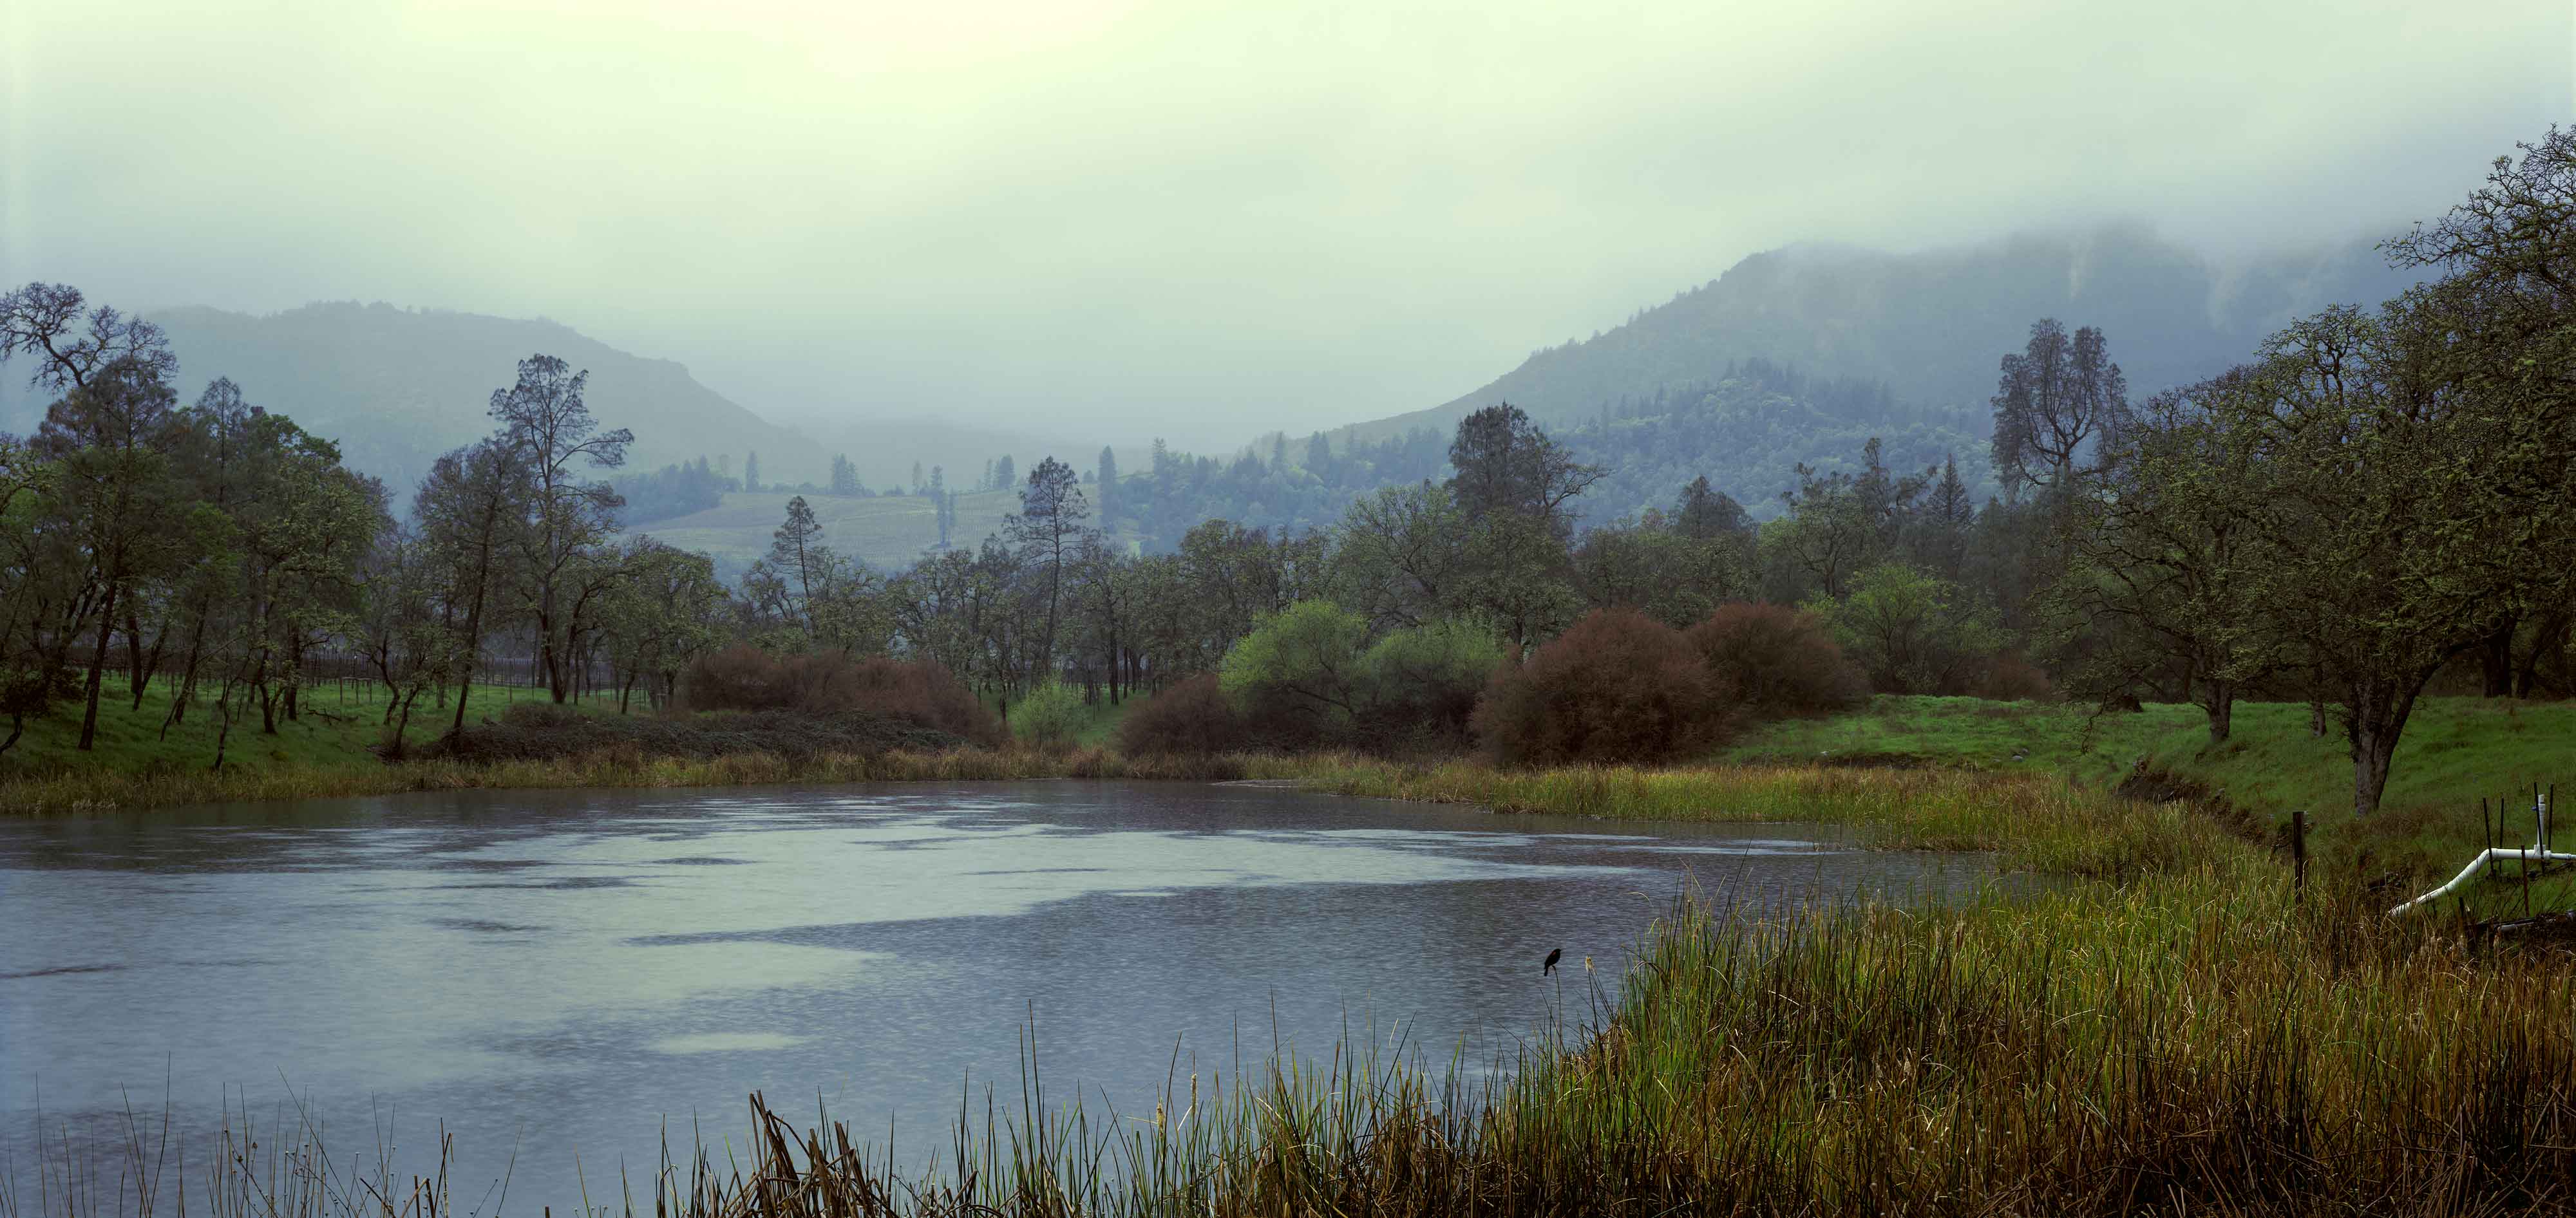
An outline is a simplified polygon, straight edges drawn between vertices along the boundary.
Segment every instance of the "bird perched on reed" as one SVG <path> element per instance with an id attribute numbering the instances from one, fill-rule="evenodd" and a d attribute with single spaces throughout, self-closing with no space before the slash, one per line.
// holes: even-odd
<path id="1" fill-rule="evenodd" d="M 1562 956 L 1562 948 L 1552 949 L 1543 962 L 1543 976 L 1550 975 L 1559 962 Z"/>

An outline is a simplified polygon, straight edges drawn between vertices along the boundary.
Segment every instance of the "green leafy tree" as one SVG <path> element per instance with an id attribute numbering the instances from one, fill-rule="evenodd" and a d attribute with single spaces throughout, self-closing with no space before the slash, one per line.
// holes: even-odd
<path id="1" fill-rule="evenodd" d="M 1047 680 L 1031 690 L 1012 710 L 1009 725 L 1016 739 L 1044 748 L 1055 749 L 1070 747 L 1080 729 L 1083 713 L 1083 698 L 1078 690 L 1059 681 Z"/>
<path id="2" fill-rule="evenodd" d="M 120 361 L 90 371 L 48 413 L 34 440 L 59 471 L 50 483 L 53 514 L 84 555 L 95 627 L 83 690 L 84 712 L 77 747 L 85 751 L 94 747 L 104 668 L 109 658 L 110 638 L 125 598 L 140 595 L 141 585 L 180 560 L 174 533 L 167 526 L 184 505 L 183 488 L 168 456 L 176 441 L 175 397 L 158 368 L 149 361 Z"/>
<path id="3" fill-rule="evenodd" d="M 1358 657 L 1358 716 L 1372 740 L 1383 743 L 1409 739 L 1428 747 L 1454 746 L 1465 741 L 1479 693 L 1507 658 L 1502 644 L 1489 630 L 1470 622 L 1450 620 L 1392 631 L 1372 644 Z"/>
<path id="4" fill-rule="evenodd" d="M 1884 563 L 1859 573 L 1843 600 L 1812 600 L 1807 608 L 1825 622 L 1849 657 L 1882 693 L 1967 693 L 2006 638 L 1989 617 L 1970 604 L 1954 585 L 1902 563 Z"/>
<path id="5" fill-rule="evenodd" d="M 457 684 L 451 735 L 462 732 L 483 645 L 502 614 L 495 610 L 505 593 L 513 534 L 523 525 L 522 497 L 527 481 L 521 467 L 519 448 L 494 437 L 445 453 L 433 465 L 415 493 L 413 514 L 430 562 L 434 564 L 440 620 L 452 650 L 446 666 Z"/>
<path id="6" fill-rule="evenodd" d="M 1050 456 L 1033 469 L 1020 495 L 1021 510 L 1005 519 L 1005 533 L 1039 571 L 1044 589 L 1044 629 L 1039 653 L 1042 665 L 1053 665 L 1067 561 L 1077 553 L 1086 534 L 1089 508 L 1072 467 Z"/>
<path id="7" fill-rule="evenodd" d="M 1309 599 L 1265 617 L 1227 651 L 1219 675 L 1222 688 L 1246 707 L 1257 725 L 1314 739 L 1335 740 L 1347 738 L 1364 706 L 1365 673 L 1360 659 L 1369 633 L 1363 616 L 1327 601 Z"/>
<path id="8" fill-rule="evenodd" d="M 771 568 L 780 574 L 787 596 L 786 614 L 803 626 L 809 635 L 816 633 L 814 607 L 818 590 L 829 591 L 831 555 L 821 542 L 822 528 L 802 495 L 790 498 L 784 521 L 774 533 L 767 560 Z"/>
<path id="9" fill-rule="evenodd" d="M 520 362 L 514 386 L 493 392 L 489 413 L 498 425 L 495 437 L 515 450 L 514 466 L 528 481 L 519 501 L 526 517 L 512 535 L 516 550 L 513 566 L 520 606 L 537 632 L 539 657 L 554 702 L 564 702 L 572 691 L 574 658 L 592 627 L 600 598 L 618 576 L 613 566 L 594 561 L 612 546 L 621 501 L 611 485 L 582 476 L 581 469 L 613 469 L 623 465 L 633 432 L 624 428 L 601 430 L 584 400 L 587 372 L 573 372 L 564 360 L 540 354 Z"/>
<path id="10" fill-rule="evenodd" d="M 1478 410 L 1461 421 L 1449 451 L 1454 473 L 1447 485 L 1464 511 L 1473 517 L 1510 512 L 1543 521 L 1551 531 L 1563 536 L 1572 529 L 1567 504 L 1605 474 L 1599 467 L 1582 464 L 1535 425 L 1523 410 L 1504 403 Z"/>
<path id="11" fill-rule="evenodd" d="M 1464 611 L 1469 574 L 1468 524 L 1451 490 L 1425 483 L 1383 488 L 1353 504 L 1332 532 L 1336 561 L 1334 585 L 1337 598 L 1363 612 L 1377 628 L 1416 626 Z"/>
<path id="12" fill-rule="evenodd" d="M 0 715 L 9 716 L 9 731 L 0 744 L 1 756 L 21 740 L 27 720 L 48 713 L 56 697 L 55 666 L 46 644 L 46 626 L 58 616 L 57 602 L 71 597 L 68 562 L 52 562 L 47 554 L 60 552 L 57 541 L 49 537 L 41 507 L 48 500 L 53 469 L 16 438 L 0 433 Z"/>
<path id="13" fill-rule="evenodd" d="M 2241 369 L 2151 398 L 2108 447 L 2108 470 L 2093 492 L 2074 498 L 2073 568 L 2050 593 L 2064 636 L 2091 642 L 2060 663 L 2077 686 L 2110 697 L 2149 682 L 2171 681 L 2182 697 L 2204 709 L 2212 745 L 2229 739 L 2234 703 L 2242 690 L 2276 675 L 2287 664 L 2286 641 L 2259 612 L 2248 588 L 2281 557 L 2271 552 L 2256 521 L 2267 497 L 2269 476 L 2256 433 L 2224 422 L 2262 408 L 2264 394 L 2257 370 Z"/>

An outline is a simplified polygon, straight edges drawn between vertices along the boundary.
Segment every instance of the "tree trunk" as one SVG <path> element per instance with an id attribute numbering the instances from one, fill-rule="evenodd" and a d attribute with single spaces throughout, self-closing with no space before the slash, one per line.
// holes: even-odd
<path id="1" fill-rule="evenodd" d="M 76 747 L 80 751 L 92 751 L 96 732 L 104 665 L 106 661 L 113 627 L 116 595 L 114 585 L 110 582 L 107 593 L 107 602 L 101 609 L 98 629 L 86 679 L 84 718 Z"/>
<path id="2" fill-rule="evenodd" d="M 459 674 L 455 713 L 450 736 L 461 739 L 474 668 L 479 659 L 481 614 L 484 606 L 485 591 L 479 583 L 468 615 L 463 661 Z"/>
<path id="3" fill-rule="evenodd" d="M 229 695 L 230 691 L 226 690 L 218 699 L 219 728 L 214 757 L 209 768 L 214 771 L 220 771 L 224 764 L 232 716 Z"/>
<path id="4" fill-rule="evenodd" d="M 2356 726 L 2352 735 L 2351 755 L 2354 761 L 2354 812 L 2357 817 L 2366 817 L 2377 810 L 2386 784 L 2397 740 L 2397 731 L 2384 725 Z"/>
<path id="5" fill-rule="evenodd" d="M 389 751 L 392 759 L 400 761 L 406 754 L 406 736 L 412 703 L 420 693 L 416 686 L 407 697 L 400 698 L 397 704 L 400 712 L 398 719 L 393 719 L 394 732 Z M 389 706 L 389 719 L 395 708 Z"/>
<path id="6" fill-rule="evenodd" d="M 2535 629 L 2530 645 L 2515 659 L 2512 692 L 2516 698 L 2530 698 L 2536 691 L 2538 666 L 2543 657 L 2563 647 L 2571 624 L 2571 616 L 2563 611 L 2544 616 Z"/>
<path id="7" fill-rule="evenodd" d="M 2477 644 L 2477 651 L 2480 664 L 2482 696 L 2489 698 L 2508 696 L 2512 691 L 2513 659 L 2512 648 L 2517 622 L 2509 617 Z"/>
<path id="8" fill-rule="evenodd" d="M 195 692 L 201 659 L 207 605 L 201 604 L 192 624 L 188 655 L 178 687 L 174 693 L 170 707 L 161 730 L 162 738 L 166 739 L 166 733 L 171 726 L 182 722 Z"/>
<path id="9" fill-rule="evenodd" d="M 2236 690 L 2233 682 L 2212 680 L 2205 683 L 2205 693 L 2202 705 L 2208 718 L 2209 747 L 2215 747 L 2229 740 L 2232 728 L 2232 711 Z"/>
<path id="10" fill-rule="evenodd" d="M 135 614 L 129 608 L 125 629 L 129 651 L 129 684 L 131 696 L 131 710 L 138 712 L 143 701 L 152 668 L 157 667 L 160 646 L 157 642 L 152 650 L 151 661 L 148 666 L 142 651 L 139 622 Z"/>
<path id="11" fill-rule="evenodd" d="M 2310 719 L 2309 728 L 2312 738 L 2322 738 L 2326 731 L 2326 716 L 2323 702 L 2319 699 L 2310 699 Z"/>
<path id="12" fill-rule="evenodd" d="M 570 663 L 571 657 L 554 645 L 553 630 L 550 622 L 541 618 L 540 629 L 543 635 L 539 648 L 539 661 L 544 673 L 551 699 L 554 703 L 561 704 L 567 701 L 571 680 Z"/>
<path id="13" fill-rule="evenodd" d="M 2375 675 L 2352 681 L 2346 698 L 2349 752 L 2354 764 L 2354 810 L 2357 817 L 2367 817 L 2378 809 L 2390 771 L 2393 756 L 2419 691 L 2435 670 L 2427 670 L 2399 677 Z"/>

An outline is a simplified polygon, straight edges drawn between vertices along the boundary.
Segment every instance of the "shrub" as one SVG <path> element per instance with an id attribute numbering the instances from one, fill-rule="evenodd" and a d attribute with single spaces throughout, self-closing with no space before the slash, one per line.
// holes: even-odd
<path id="1" fill-rule="evenodd" d="M 2030 700 L 2044 700 L 2053 697 L 2053 689 L 2045 672 L 2016 653 L 2007 651 L 1994 656 L 1978 684 L 1976 695 L 1982 698 L 2007 701 Z"/>
<path id="2" fill-rule="evenodd" d="M 1454 747 L 1467 740 L 1471 718 L 1481 691 L 1504 660 L 1503 646 L 1491 633 L 1465 622 L 1445 621 L 1392 632 L 1359 656 L 1359 717 L 1365 738 L 1374 745 L 1435 749 Z"/>
<path id="3" fill-rule="evenodd" d="M 1735 603 L 1722 606 L 1686 633 L 1687 641 L 1714 675 L 1731 688 L 1746 714 L 1764 718 L 1820 715 L 1858 705 L 1868 693 L 1867 678 L 1845 656 L 1824 623 L 1813 614 L 1787 606 L 1767 603 Z"/>
<path id="4" fill-rule="evenodd" d="M 1819 601 L 1814 605 L 1848 655 L 1863 669 L 1876 692 L 1955 695 L 1970 693 L 1990 658 L 2001 648 L 2005 638 L 1990 614 L 1969 601 L 1954 584 L 1902 563 L 1885 563 L 1862 572 L 1841 602 Z"/>
<path id="5" fill-rule="evenodd" d="M 1325 601 L 1306 601 L 1264 618 L 1226 653 L 1219 676 L 1223 690 L 1238 701 L 1254 734 L 1281 745 L 1344 741 L 1354 735 L 1361 702 L 1360 658 L 1368 626 L 1360 615 Z"/>
<path id="6" fill-rule="evenodd" d="M 1155 694 L 1130 709 L 1117 730 L 1117 748 L 1129 756 L 1203 756 L 1242 749 L 1246 744 L 1246 725 L 1232 700 L 1226 695 L 1216 674 L 1197 674 Z"/>
<path id="7" fill-rule="evenodd" d="M 1630 609 L 1606 609 L 1589 614 L 1560 637 L 1540 648 L 1527 664 L 1498 669 L 1473 715 L 1473 730 L 1489 752 L 1505 763 L 1539 765 L 1579 762 L 1659 761 L 1711 747 L 1724 738 L 1728 715 L 1727 693 L 1679 632 Z"/>
<path id="8" fill-rule="evenodd" d="M 793 694 L 786 681 L 785 667 L 774 657 L 747 644 L 738 643 L 695 658 L 683 672 L 678 696 L 686 709 L 693 711 L 778 709 L 791 705 Z"/>
<path id="9" fill-rule="evenodd" d="M 928 661 L 902 661 L 883 656 L 855 657 L 836 651 L 802 653 L 781 659 L 742 644 L 700 657 L 682 674 L 681 705 L 687 711 L 790 710 L 815 715 L 876 714 L 935 728 L 979 744 L 997 745 L 1007 737 L 1002 725 L 972 693 L 942 666 Z"/>
<path id="10" fill-rule="evenodd" d="M 1082 724 L 1084 703 L 1080 691 L 1056 681 L 1051 680 L 1030 692 L 1012 706 L 1008 726 L 1015 739 L 1046 748 L 1069 748 Z"/>

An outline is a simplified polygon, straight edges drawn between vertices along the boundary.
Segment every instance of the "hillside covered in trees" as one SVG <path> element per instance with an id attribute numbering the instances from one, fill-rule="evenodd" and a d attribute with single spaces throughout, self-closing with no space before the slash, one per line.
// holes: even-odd
<path id="1" fill-rule="evenodd" d="M 1199 518 L 1298 528 L 1320 522 L 1375 487 L 1442 475 L 1438 450 L 1461 418 L 1497 401 L 1518 405 L 1572 451 L 1612 472 L 1581 504 L 1585 524 L 1629 517 L 1669 501 L 1671 487 L 1703 475 L 1760 520 L 1779 514 L 1798 466 L 1857 473 L 1864 444 L 1877 437 L 1890 467 L 1919 470 L 1953 461 L 1977 501 L 2003 491 L 1987 460 L 1996 353 L 2019 344 L 2034 317 L 2072 317 L 2112 338 L 2129 387 L 2142 395 L 2218 373 L 2305 311 L 2387 299 L 2418 279 L 2419 270 L 2392 267 L 2369 242 L 2267 253 L 2223 265 L 2129 226 L 2074 234 L 2023 233 L 1988 245 L 1906 254 L 1816 244 L 1751 255 L 1717 278 L 1591 337 L 1542 350 L 1485 386 L 1438 407 L 1316 433 L 1287 427 L 1226 458 L 1165 457 L 1148 489 L 1128 495 L 1125 514 L 1149 545 L 1166 544 Z"/>
<path id="2" fill-rule="evenodd" d="M 1902 403 L 1885 383 L 1855 378 L 1819 379 L 1759 357 L 1724 366 L 1713 380 L 1660 387 L 1655 393 L 1612 401 L 1605 410 L 1552 427 L 1551 434 L 1579 459 L 1608 471 L 1575 505 L 1572 518 L 1579 527 L 1601 526 L 1669 505 L 1675 488 L 1700 477 L 1741 504 L 1756 522 L 1780 515 L 1802 464 L 1824 473 L 1862 471 L 1864 449 L 1875 439 L 1885 464 L 1915 471 L 1955 461 L 1970 495 L 1980 502 L 2001 492 L 1988 462 L 1990 411 L 1984 406 L 1932 410 Z M 1168 550 L 1189 527 L 1210 517 L 1275 528 L 1318 527 L 1378 488 L 1447 477 L 1449 431 L 1423 426 L 1372 441 L 1348 431 L 1311 433 L 1299 440 L 1276 433 L 1226 461 L 1159 450 L 1153 467 L 1127 479 L 1103 506 L 1103 519 L 1131 532 L 1151 550 Z"/>
<path id="3" fill-rule="evenodd" d="M 2294 317 L 2321 307 L 2384 300 L 2415 280 L 2418 272 L 2390 267 L 2367 240 L 2314 249 L 2271 251 L 2224 264 L 2129 225 L 2075 233 L 2026 232 L 1980 246 L 1907 253 L 1807 243 L 1746 257 L 1718 278 L 1637 313 L 1615 328 L 1534 352 L 1519 367 L 1441 406 L 1343 429 L 1358 438 L 1377 438 L 1425 426 L 1443 430 L 1474 409 L 1501 399 L 1521 405 L 1542 423 L 1557 426 L 1725 380 L 1728 368 L 1758 359 L 1828 381 L 1856 379 L 1883 383 L 1897 401 L 1942 412 L 1979 409 L 1996 384 L 1991 351 L 2010 346 L 2036 316 L 2078 317 L 2124 340 L 2123 365 L 2133 386 L 2148 392 L 2216 373 Z"/>

